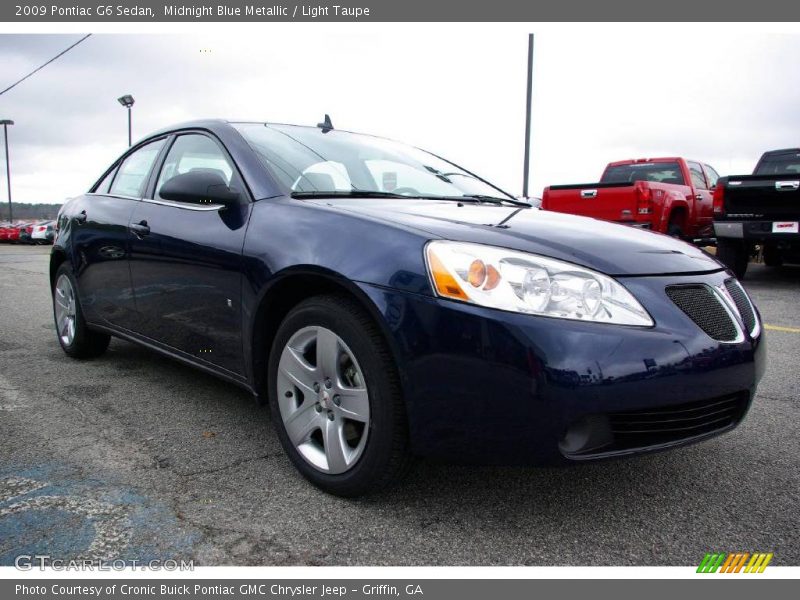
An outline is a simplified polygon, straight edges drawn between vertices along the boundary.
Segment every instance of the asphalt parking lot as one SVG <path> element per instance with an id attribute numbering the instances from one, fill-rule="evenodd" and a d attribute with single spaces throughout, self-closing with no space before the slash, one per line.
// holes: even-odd
<path id="1" fill-rule="evenodd" d="M 192 559 L 198 564 L 317 565 L 697 565 L 707 550 L 775 552 L 775 565 L 800 565 L 800 392 L 800 266 L 773 270 L 754 264 L 746 283 L 768 325 L 768 370 L 747 421 L 732 433 L 695 446 L 663 454 L 566 469 L 476 468 L 421 461 L 403 486 L 381 496 L 355 501 L 326 496 L 302 480 L 284 455 L 264 409 L 237 388 L 123 341 L 113 340 L 106 356 L 80 363 L 66 357 L 55 340 L 47 275 L 49 248 L 0 246 L 0 565 L 12 564 L 16 555 L 39 553 L 59 558 Z"/>

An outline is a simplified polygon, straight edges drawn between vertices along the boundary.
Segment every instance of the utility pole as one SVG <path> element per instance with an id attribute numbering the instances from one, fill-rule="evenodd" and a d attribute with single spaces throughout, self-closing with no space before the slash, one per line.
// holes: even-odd
<path id="1" fill-rule="evenodd" d="M 9 209 L 9 222 L 13 224 L 13 215 L 10 172 L 10 164 L 8 140 L 8 134 L 7 129 L 9 125 L 14 125 L 14 121 L 9 119 L 0 120 L 0 122 L 3 126 L 4 132 L 5 156 L 6 160 L 7 182 L 7 186 Z"/>
<path id="2" fill-rule="evenodd" d="M 527 80 L 526 117 L 524 154 L 523 189 L 523 197 L 527 199 L 529 195 L 528 191 L 529 181 L 530 155 L 531 121 L 532 90 L 533 82 L 533 62 L 534 40 L 534 34 L 529 34 L 528 41 Z"/>

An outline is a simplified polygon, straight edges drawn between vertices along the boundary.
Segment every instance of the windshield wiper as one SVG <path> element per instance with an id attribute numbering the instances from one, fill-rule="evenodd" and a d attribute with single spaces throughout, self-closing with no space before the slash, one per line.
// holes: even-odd
<path id="1" fill-rule="evenodd" d="M 318 198 L 335 197 L 358 198 L 368 198 L 372 197 L 379 198 L 402 198 L 407 199 L 413 197 L 406 195 L 388 192 L 368 190 L 359 190 L 355 189 L 350 191 L 339 190 L 327 191 L 323 190 L 307 191 L 295 191 L 291 193 L 291 197 L 300 199 L 305 198 Z"/>
<path id="2" fill-rule="evenodd" d="M 485 202 L 497 204 L 508 203 L 518 206 L 525 207 L 531 207 L 531 205 L 525 202 L 509 198 L 504 198 L 486 195 L 474 194 L 463 195 L 463 198 L 470 199 L 474 199 L 480 202 Z"/>
<path id="3" fill-rule="evenodd" d="M 490 203 L 499 205 L 504 202 L 523 207 L 531 207 L 527 203 L 508 198 L 497 197 L 486 195 L 470 194 L 459 196 L 449 196 L 416 194 L 412 195 L 373 190 L 352 189 L 354 190 L 330 190 L 296 191 L 291 193 L 291 197 L 299 199 L 308 198 L 384 198 L 440 200 L 477 203 Z"/>

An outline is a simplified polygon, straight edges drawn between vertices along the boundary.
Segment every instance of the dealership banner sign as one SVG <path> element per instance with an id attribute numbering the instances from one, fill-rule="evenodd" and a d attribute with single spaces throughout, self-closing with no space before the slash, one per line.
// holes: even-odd
<path id="1" fill-rule="evenodd" d="M 510 0 L 494 0 L 487 2 L 456 0 L 322 0 L 306 3 L 286 2 L 264 3 L 236 0 L 183 1 L 141 0 L 125 3 L 104 3 L 99 0 L 48 0 L 43 2 L 19 0 L 15 2 L 0 4 L 0 20 L 16 22 L 128 22 L 151 23 L 160 22 L 277 21 L 384 22 L 569 22 L 698 21 L 715 22 L 734 21 L 785 22 L 800 19 L 800 3 L 788 3 L 783 0 L 763 0 L 757 3 L 698 2 L 691 0 L 673 0 L 669 2 L 651 3 L 638 0 L 573 0 L 569 2 L 553 2 Z"/>
<path id="2" fill-rule="evenodd" d="M 690 579 L 652 580 L 558 580 L 548 579 L 466 580 L 439 579 L 395 580 L 316 579 L 300 580 L 231 580 L 221 579 L 188 581 L 174 580 L 120 580 L 79 580 L 70 578 L 61 580 L 50 579 L 17 581 L 9 580 L 0 581 L 0 597 L 5 599 L 74 600 L 97 598 L 104 600 L 128 600 L 142 598 L 157 598 L 161 600 L 327 600 L 386 600 L 398 598 L 402 600 L 485 600 L 489 598 L 501 598 L 505 600 L 530 600 L 536 598 L 571 597 L 603 598 L 622 593 L 625 598 L 645 597 L 649 600 L 673 600 L 680 597 L 698 597 L 698 586 L 715 586 L 706 590 L 707 597 L 723 595 L 730 598 L 750 598 L 757 594 L 770 597 L 788 597 L 792 580 L 778 579 L 745 580 L 728 578 L 712 583 L 706 578 L 703 583 Z"/>

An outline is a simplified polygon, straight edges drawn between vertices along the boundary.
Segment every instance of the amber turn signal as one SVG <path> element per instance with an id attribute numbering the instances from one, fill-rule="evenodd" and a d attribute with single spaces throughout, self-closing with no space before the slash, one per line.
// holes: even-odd
<path id="1" fill-rule="evenodd" d="M 434 284 L 439 295 L 464 301 L 469 299 L 467 295 L 456 280 L 445 267 L 439 258 L 434 253 L 429 251 L 428 253 L 429 263 Z"/>

